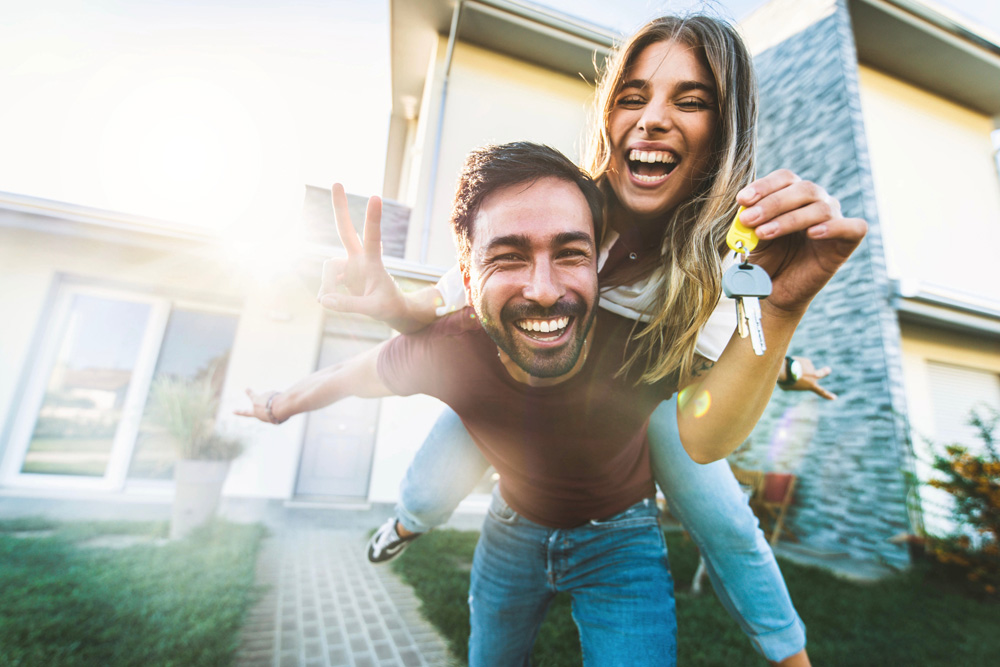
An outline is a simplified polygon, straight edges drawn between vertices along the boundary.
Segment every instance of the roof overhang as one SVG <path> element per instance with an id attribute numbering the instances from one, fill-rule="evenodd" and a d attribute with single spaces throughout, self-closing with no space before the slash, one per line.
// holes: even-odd
<path id="1" fill-rule="evenodd" d="M 966 294 L 950 294 L 944 290 L 921 286 L 905 288 L 897 281 L 893 283 L 893 303 L 901 321 L 917 323 L 947 329 L 974 333 L 1000 339 L 1000 302 L 987 300 Z"/>
<path id="2" fill-rule="evenodd" d="M 508 0 L 463 0 L 455 39 L 574 76 L 580 76 L 592 81 L 596 79 L 596 65 L 602 64 L 611 46 L 620 35 L 606 29 L 536 5 Z M 390 0 L 390 50 L 393 108 L 394 115 L 413 117 L 422 95 L 428 64 L 438 42 L 438 36 L 449 37 L 457 0 Z"/>
<path id="3" fill-rule="evenodd" d="M 848 0 L 859 61 L 990 116 L 1000 115 L 1000 47 L 994 38 L 914 0 Z"/>

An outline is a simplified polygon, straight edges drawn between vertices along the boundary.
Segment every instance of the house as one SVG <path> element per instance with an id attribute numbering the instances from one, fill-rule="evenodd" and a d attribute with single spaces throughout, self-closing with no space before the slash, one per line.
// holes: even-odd
<path id="1" fill-rule="evenodd" d="M 835 369 L 825 384 L 841 396 L 836 402 L 778 391 L 740 459 L 751 466 L 796 473 L 801 481 L 788 522 L 803 551 L 904 567 L 909 553 L 889 539 L 936 519 L 921 512 L 907 473 L 919 469 L 920 439 L 964 439 L 963 418 L 977 401 L 1000 407 L 1000 293 L 990 282 L 991 239 L 1000 231 L 1000 185 L 991 138 L 1000 110 L 1000 45 L 975 30 L 911 0 L 773 0 L 742 24 L 756 58 L 762 90 L 759 173 L 786 166 L 828 188 L 849 215 L 868 219 L 870 234 L 847 266 L 814 303 L 791 348 Z M 234 465 L 224 491 L 230 502 L 306 502 L 334 506 L 392 503 L 404 469 L 436 417 L 441 404 L 424 397 L 354 400 L 274 427 L 225 416 L 244 402 L 243 387 L 276 388 L 391 336 L 389 329 L 365 319 L 325 313 L 314 304 L 322 258 L 342 252 L 330 234 L 327 191 L 307 186 L 297 242 L 282 262 L 255 263 L 253 252 L 237 253 L 226 240 L 183 226 L 15 195 L 0 195 L 0 312 L 19 313 L 0 329 L 0 494 L 170 501 L 170 457 L 143 438 L 143 412 L 150 383 L 157 373 L 194 374 L 225 366 L 221 420 L 251 443 Z M 617 35 L 548 10 L 508 0 L 395 0 L 390 4 L 393 111 L 386 157 L 384 194 L 392 219 L 386 266 L 407 289 L 431 284 L 454 260 L 447 218 L 458 168 L 469 150 L 488 141 L 535 140 L 579 158 L 596 69 Z M 482 512 L 486 495 L 474 494 L 462 509 Z"/>

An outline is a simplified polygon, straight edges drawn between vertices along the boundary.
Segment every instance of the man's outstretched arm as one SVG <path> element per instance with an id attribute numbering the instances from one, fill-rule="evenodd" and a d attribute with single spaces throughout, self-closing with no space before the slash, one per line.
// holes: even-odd
<path id="1" fill-rule="evenodd" d="M 283 391 L 256 392 L 248 388 L 247 394 L 252 402 L 251 409 L 235 410 L 234 414 L 247 417 L 255 417 L 265 422 L 278 424 L 295 415 L 325 407 L 350 396 L 365 398 L 375 398 L 393 395 L 380 378 L 377 368 L 378 357 L 385 343 L 349 359 L 315 372 Z"/>

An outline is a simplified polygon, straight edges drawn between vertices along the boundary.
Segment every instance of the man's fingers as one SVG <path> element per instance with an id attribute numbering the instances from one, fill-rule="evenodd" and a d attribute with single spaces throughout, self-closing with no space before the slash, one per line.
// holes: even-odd
<path id="1" fill-rule="evenodd" d="M 828 376 L 832 371 L 831 367 L 827 366 L 813 372 L 817 380 L 822 379 Z"/>
<path id="2" fill-rule="evenodd" d="M 322 300 L 326 295 L 334 294 L 341 283 L 347 267 L 347 260 L 337 258 L 333 258 L 325 261 L 323 265 L 321 284 L 317 299 Z"/>
<path id="3" fill-rule="evenodd" d="M 255 414 L 251 411 L 239 409 L 233 411 L 234 415 L 246 417 L 255 417 Z"/>
<path id="4" fill-rule="evenodd" d="M 320 301 L 322 307 L 332 311 L 354 313 L 376 317 L 380 314 L 380 310 L 376 305 L 371 303 L 371 299 L 366 296 L 356 296 L 341 294 L 324 296 Z"/>
<path id="5" fill-rule="evenodd" d="M 346 192 L 341 184 L 335 183 L 332 187 L 332 201 L 338 235 L 349 256 L 353 254 L 360 254 L 362 250 L 361 242 L 351 222 Z"/>
<path id="6" fill-rule="evenodd" d="M 376 196 L 371 196 L 368 201 L 364 230 L 364 249 L 368 260 L 371 261 L 381 263 L 381 256 L 382 252 L 380 223 L 381 219 L 382 203 L 380 198 Z"/>

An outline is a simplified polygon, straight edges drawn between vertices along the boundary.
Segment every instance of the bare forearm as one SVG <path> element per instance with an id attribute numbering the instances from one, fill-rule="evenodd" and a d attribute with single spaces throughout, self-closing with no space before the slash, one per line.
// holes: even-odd
<path id="1" fill-rule="evenodd" d="M 700 463 L 708 463 L 725 457 L 738 447 L 752 431 L 767 405 L 784 362 L 784 356 L 801 315 L 766 311 L 762 320 L 767 346 L 766 354 L 758 357 L 753 351 L 750 341 L 734 334 L 718 362 L 691 377 L 681 393 L 678 403 L 678 426 L 682 444 L 692 459 Z"/>
<path id="2" fill-rule="evenodd" d="M 377 370 L 377 360 L 381 345 L 364 353 L 338 364 L 320 370 L 310 375 L 274 396 L 271 405 L 272 414 L 280 422 L 294 415 L 322 408 L 332 404 L 349 396 L 357 396 L 367 398 L 386 396 L 391 394 L 379 377 Z"/>

